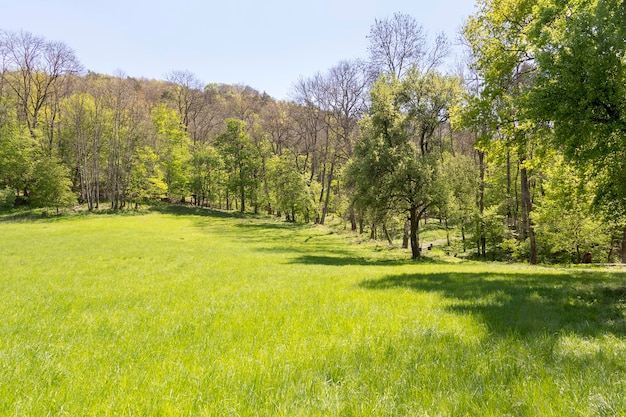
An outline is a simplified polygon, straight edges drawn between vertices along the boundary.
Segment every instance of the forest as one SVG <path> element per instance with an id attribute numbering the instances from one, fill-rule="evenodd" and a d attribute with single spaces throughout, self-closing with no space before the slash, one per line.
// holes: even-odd
<path id="1" fill-rule="evenodd" d="M 626 262 L 626 6 L 623 0 L 482 0 L 461 31 L 466 54 L 454 71 L 444 69 L 450 54 L 452 41 L 442 36 L 430 37 L 414 17 L 401 13 L 374 21 L 367 36 L 369 47 L 365 59 L 340 61 L 333 67 L 294 82 L 290 101 L 279 101 L 246 85 L 206 84 L 188 70 L 173 70 L 162 80 L 135 79 L 122 74 L 107 75 L 85 71 L 70 45 L 27 32 L 0 31 L 0 210 L 34 208 L 102 210 L 131 210 L 154 201 L 190 204 L 215 209 L 274 215 L 290 222 L 326 223 L 329 214 L 343 219 L 345 228 L 374 239 L 401 242 L 415 260 L 421 257 L 420 228 L 424 221 L 439 221 L 475 258 L 539 263 Z"/>

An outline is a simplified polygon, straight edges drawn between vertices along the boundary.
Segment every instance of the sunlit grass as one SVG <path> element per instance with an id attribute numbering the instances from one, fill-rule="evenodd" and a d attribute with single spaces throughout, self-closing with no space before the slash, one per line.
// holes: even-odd
<path id="1" fill-rule="evenodd" d="M 624 415 L 626 396 L 626 273 L 622 270 L 572 270 L 471 263 L 409 262 L 406 252 L 374 250 L 371 246 L 349 244 L 350 237 L 322 227 L 292 225 L 272 220 L 231 216 L 199 210 L 177 209 L 133 215 L 93 215 L 0 222 L 0 318 L 0 415 L 304 415 L 309 416 L 362 415 Z"/>

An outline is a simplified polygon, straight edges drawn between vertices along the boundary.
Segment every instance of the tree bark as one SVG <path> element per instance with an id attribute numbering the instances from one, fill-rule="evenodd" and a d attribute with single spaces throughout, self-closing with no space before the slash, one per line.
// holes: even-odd
<path id="1" fill-rule="evenodd" d="M 331 188 L 332 180 L 333 182 L 335 163 L 334 158 L 331 164 L 330 170 L 327 181 L 326 194 L 324 205 L 320 222 L 321 225 L 324 225 L 326 216 L 329 208 Z"/>
<path id="2" fill-rule="evenodd" d="M 408 249 L 409 245 L 410 231 L 410 220 L 407 218 L 405 221 L 404 226 L 403 239 L 402 248 L 404 249 Z"/>
<path id="3" fill-rule="evenodd" d="M 532 208 L 532 204 L 530 194 L 530 185 L 528 179 L 528 173 L 526 168 L 522 167 L 520 171 L 522 202 L 522 221 L 524 236 L 529 239 L 530 248 L 529 261 L 531 265 L 537 264 L 537 250 L 534 229 L 530 215 Z"/>
<path id="4" fill-rule="evenodd" d="M 393 245 L 393 242 L 389 232 L 387 228 L 385 223 L 383 223 L 382 227 L 386 238 L 390 246 Z"/>
<path id="5" fill-rule="evenodd" d="M 480 176 L 479 189 L 479 211 L 480 215 L 479 236 L 479 246 L 478 250 L 480 255 L 484 260 L 486 257 L 486 245 L 485 226 L 485 222 L 483 218 L 485 205 L 484 201 L 485 185 L 485 160 L 484 162 L 485 154 L 483 151 L 478 151 L 479 161 L 479 172 Z"/>
<path id="6" fill-rule="evenodd" d="M 626 264 L 626 225 L 624 228 L 622 240 L 621 245 L 621 261 Z"/>
<path id="7" fill-rule="evenodd" d="M 356 232 L 357 230 L 357 225 L 356 214 L 354 208 L 355 207 L 350 207 L 350 216 L 351 228 L 352 232 Z"/>
<path id="8" fill-rule="evenodd" d="M 410 218 L 410 238 L 412 255 L 412 259 L 416 260 L 420 259 L 421 253 L 419 245 L 419 221 L 418 206 L 412 205 L 409 212 Z"/>

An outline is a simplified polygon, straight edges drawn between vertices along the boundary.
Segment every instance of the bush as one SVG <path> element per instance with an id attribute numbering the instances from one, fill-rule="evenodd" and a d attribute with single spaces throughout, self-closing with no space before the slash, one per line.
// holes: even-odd
<path id="1" fill-rule="evenodd" d="M 15 203 L 16 197 L 14 190 L 11 187 L 7 186 L 3 189 L 0 189 L 0 208 L 5 209 L 7 209 L 13 207 Z"/>

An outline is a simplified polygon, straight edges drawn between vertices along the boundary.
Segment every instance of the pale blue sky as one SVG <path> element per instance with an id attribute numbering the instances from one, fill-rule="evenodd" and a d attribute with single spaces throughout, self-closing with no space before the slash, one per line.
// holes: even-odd
<path id="1" fill-rule="evenodd" d="M 245 84 L 279 99 L 287 99 L 292 84 L 299 79 L 328 69 L 343 59 L 367 58 L 367 35 L 375 19 L 388 17 L 397 12 L 409 14 L 422 24 L 431 37 L 440 32 L 446 33 L 451 41 L 456 41 L 458 30 L 466 18 L 475 11 L 474 0 L 322 0 L 303 2 L 295 0 L 267 0 L 263 1 L 241 0 L 220 1 L 182 0 L 113 0 L 101 1 L 79 0 L 0 0 L 0 30 L 25 30 L 52 40 L 62 41 L 72 48 L 85 68 L 97 72 L 111 74 L 119 70 L 130 76 L 162 79 L 172 70 L 190 70 L 204 83 Z"/>

